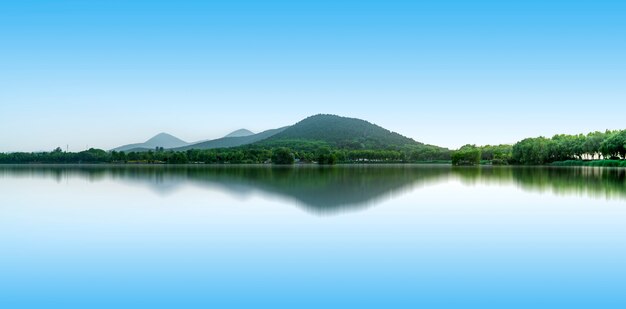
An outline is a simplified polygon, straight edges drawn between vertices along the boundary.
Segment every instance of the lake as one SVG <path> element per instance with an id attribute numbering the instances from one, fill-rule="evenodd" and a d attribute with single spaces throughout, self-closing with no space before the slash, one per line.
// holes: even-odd
<path id="1" fill-rule="evenodd" d="M 571 168 L 513 167 L 456 168 L 443 165 L 374 165 L 322 167 L 314 166 L 277 167 L 265 166 L 154 166 L 9 165 L 0 167 L 0 308 L 443 308 L 626 308 L 626 169 L 575 167 Z"/>

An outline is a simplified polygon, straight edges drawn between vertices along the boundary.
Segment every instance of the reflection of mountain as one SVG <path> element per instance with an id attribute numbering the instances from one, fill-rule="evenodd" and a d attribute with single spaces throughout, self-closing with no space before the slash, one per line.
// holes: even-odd
<path id="1" fill-rule="evenodd" d="M 448 176 L 450 168 L 446 166 L 391 165 L 383 166 L 339 166 L 329 167 L 311 166 L 277 167 L 261 165 L 257 166 L 215 166 L 197 165 L 189 166 L 160 165 L 110 166 L 103 165 L 71 166 L 50 165 L 46 166 L 29 166 L 21 165 L 0 167 L 0 177 L 4 174 L 8 173 L 34 177 L 52 177 L 60 180 L 66 177 L 81 176 L 94 181 L 105 178 L 149 184 L 156 192 L 165 193 L 179 186 L 191 183 L 203 186 L 218 187 L 236 195 L 247 194 L 255 190 L 272 195 L 292 199 L 313 212 L 326 212 L 367 206 L 378 199 L 409 189 L 412 185 L 422 185 L 435 182 Z"/>
<path id="2" fill-rule="evenodd" d="M 527 191 L 550 192 L 560 195 L 582 195 L 606 198 L 626 199 L 626 169 L 597 168 L 587 167 L 560 168 L 514 167 L 453 168 L 447 166 L 403 165 L 359 165 L 324 167 L 314 166 L 276 167 L 271 166 L 189 165 L 185 166 L 167 165 L 136 165 L 118 166 L 96 165 L 14 165 L 0 167 L 0 177 L 50 177 L 60 180 L 70 177 L 84 177 L 92 181 L 110 179 L 148 184 L 155 192 L 166 194 L 179 187 L 191 184 L 219 188 L 235 195 L 245 195 L 255 191 L 294 200 L 312 212 L 332 212 L 363 207 L 394 194 L 403 192 L 417 185 L 426 185 L 456 177 L 466 184 L 479 183 L 505 185 L 514 184 Z"/>
<path id="3" fill-rule="evenodd" d="M 429 168 L 418 168 L 403 166 L 387 166 L 383 167 L 365 166 L 342 166 L 330 167 L 308 166 L 275 168 L 259 166 L 261 167 L 229 167 L 215 168 L 209 173 L 205 170 L 189 170 L 190 179 L 218 184 L 231 190 L 242 186 L 279 196 L 291 198 L 313 211 L 324 212 L 349 208 L 362 207 L 388 195 L 401 192 L 413 185 L 435 182 L 438 178 L 447 176 L 449 168 L 444 166 L 437 166 Z"/>

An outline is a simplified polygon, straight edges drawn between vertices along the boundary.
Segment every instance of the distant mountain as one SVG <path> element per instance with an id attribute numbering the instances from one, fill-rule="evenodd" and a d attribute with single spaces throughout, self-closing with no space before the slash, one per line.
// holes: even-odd
<path id="1" fill-rule="evenodd" d="M 185 151 L 191 149 L 205 149 L 228 148 L 249 145 L 264 147 L 278 147 L 283 146 L 298 150 L 305 150 L 322 146 L 342 149 L 399 150 L 437 151 L 446 149 L 435 146 L 424 144 L 361 119 L 344 117 L 333 115 L 320 114 L 311 116 L 291 126 L 268 130 L 256 134 L 246 129 L 237 130 L 221 138 L 192 143 L 188 143 L 165 133 L 160 134 L 143 143 L 126 145 L 113 149 L 117 151 L 138 152 L 152 150 L 156 147 L 162 147 L 166 149 L 177 151 Z"/>
<path id="2" fill-rule="evenodd" d="M 282 127 L 284 128 L 273 129 L 264 131 L 256 134 L 245 136 L 225 137 L 213 140 L 205 141 L 185 146 L 172 149 L 172 150 L 177 151 L 184 151 L 190 149 L 205 149 L 226 148 L 235 147 L 254 143 L 268 138 L 274 135 L 283 131 L 289 127 Z"/>
<path id="3" fill-rule="evenodd" d="M 242 137 L 254 135 L 255 133 L 252 132 L 246 129 L 241 129 L 234 131 L 223 137 Z"/>
<path id="4" fill-rule="evenodd" d="M 303 142 L 319 142 L 327 144 L 332 147 L 347 149 L 396 149 L 408 147 L 425 146 L 424 144 L 361 119 L 342 117 L 334 115 L 327 115 L 321 114 L 309 117 L 257 144 L 269 146 L 278 146 Z"/>
<path id="5" fill-rule="evenodd" d="M 189 143 L 167 133 L 159 133 L 145 142 L 141 143 L 130 144 L 122 146 L 112 149 L 112 151 L 141 151 L 152 150 L 157 147 L 170 148 L 174 148 L 189 145 Z"/>

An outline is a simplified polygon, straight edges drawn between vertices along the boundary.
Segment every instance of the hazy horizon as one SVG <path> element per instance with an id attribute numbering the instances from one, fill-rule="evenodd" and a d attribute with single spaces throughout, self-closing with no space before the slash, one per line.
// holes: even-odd
<path id="1" fill-rule="evenodd" d="M 237 1 L 225 3 L 146 1 L 128 2 L 118 1 L 40 1 L 0 3 L 0 131 L 0 152 L 23 151 L 48 151 L 58 146 L 77 152 L 88 147 L 109 149 L 125 144 L 141 142 L 163 131 L 189 142 L 218 138 L 242 127 L 255 132 L 291 125 L 306 117 L 320 113 L 359 118 L 427 144 L 456 148 L 466 143 L 485 144 L 513 143 L 527 137 L 573 134 L 626 128 L 623 115 L 626 93 L 626 43 L 624 39 L 626 3 L 615 1 L 525 1 L 521 3 L 502 3 L 498 1 L 439 1 L 435 3 L 396 2 L 318 1 L 311 3 Z"/>

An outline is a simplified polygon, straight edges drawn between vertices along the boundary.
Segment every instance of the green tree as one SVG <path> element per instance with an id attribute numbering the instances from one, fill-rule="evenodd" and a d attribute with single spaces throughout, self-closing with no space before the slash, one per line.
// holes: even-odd
<path id="1" fill-rule="evenodd" d="M 330 165 L 335 164 L 337 160 L 337 156 L 327 147 L 321 148 L 323 149 L 318 150 L 317 159 L 318 164 L 326 165 Z"/>
<path id="2" fill-rule="evenodd" d="M 281 148 L 278 148 L 273 151 L 271 159 L 272 163 L 276 164 L 287 165 L 295 163 L 295 159 L 294 155 L 290 149 L 283 147 L 279 147 Z"/>
<path id="3" fill-rule="evenodd" d="M 451 156 L 453 165 L 476 165 L 480 164 L 481 156 L 481 149 L 473 145 L 463 145 L 459 150 L 452 152 Z"/>
<path id="4" fill-rule="evenodd" d="M 167 161 L 167 163 L 178 164 L 185 164 L 189 162 L 186 152 L 172 152 L 174 153 L 169 153 L 171 154 Z"/>
<path id="5" fill-rule="evenodd" d="M 550 162 L 550 155 L 554 148 L 551 148 L 551 140 L 544 137 L 540 137 L 536 138 L 527 138 L 515 144 L 512 149 L 512 161 L 515 163 L 529 165 L 541 165 Z"/>
<path id="6" fill-rule="evenodd" d="M 589 133 L 586 137 L 584 144 L 583 142 L 583 147 L 584 153 L 588 154 L 592 159 L 594 159 L 601 154 L 601 147 L 602 143 L 606 138 L 607 134 L 605 133 L 596 131 L 596 132 Z"/>
<path id="7" fill-rule="evenodd" d="M 606 157 L 613 157 L 626 158 L 626 129 L 621 131 L 617 131 L 612 133 L 607 139 L 602 142 L 601 146 L 601 150 L 602 154 Z"/>

